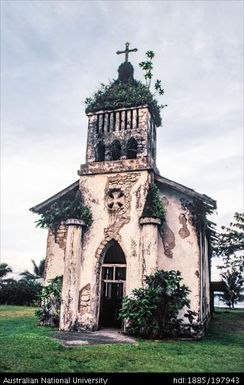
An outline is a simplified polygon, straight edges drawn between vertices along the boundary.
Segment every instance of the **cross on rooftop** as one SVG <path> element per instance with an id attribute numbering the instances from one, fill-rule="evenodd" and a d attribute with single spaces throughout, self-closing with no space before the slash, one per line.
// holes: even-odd
<path id="1" fill-rule="evenodd" d="M 129 52 L 136 52 L 137 50 L 137 48 L 131 49 L 129 49 L 129 47 L 130 43 L 126 42 L 128 43 L 125 43 L 125 50 L 123 51 L 117 51 L 116 54 L 121 54 L 125 53 L 125 62 L 128 62 Z"/>

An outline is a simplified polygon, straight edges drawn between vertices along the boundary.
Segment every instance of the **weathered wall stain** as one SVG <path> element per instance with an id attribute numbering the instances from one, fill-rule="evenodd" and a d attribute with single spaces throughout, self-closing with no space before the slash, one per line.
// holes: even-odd
<path id="1" fill-rule="evenodd" d="M 176 246 L 175 241 L 175 236 L 173 232 L 167 223 L 167 220 L 166 220 L 159 229 L 159 233 L 161 237 L 163 245 L 165 255 L 169 258 L 173 258 L 173 253 L 172 251 L 175 247 Z M 165 196 L 164 196 L 160 199 L 162 199 L 162 202 L 165 208 L 170 205 L 168 198 Z"/>
<path id="2" fill-rule="evenodd" d="M 165 207 L 169 205 L 169 201 L 167 197 L 165 196 L 162 197 L 162 202 Z"/>
<path id="3" fill-rule="evenodd" d="M 178 232 L 182 239 L 187 238 L 190 234 L 189 230 L 187 226 L 187 219 L 185 215 L 186 214 L 180 214 L 178 218 L 179 220 L 179 222 L 182 226 L 179 231 L 180 232 Z"/>
<path id="4" fill-rule="evenodd" d="M 175 241 L 175 236 L 173 232 L 166 222 L 164 222 L 160 229 L 160 234 L 162 239 L 164 250 L 165 255 L 169 258 L 173 258 L 173 253 L 172 251 L 175 247 L 176 246 Z"/>
<path id="5" fill-rule="evenodd" d="M 63 275 L 64 261 L 64 256 L 66 244 L 67 232 L 67 227 L 63 221 L 55 233 L 50 228 L 48 232 L 47 243 L 47 249 L 45 263 L 44 279 L 44 283 L 47 284 L 49 280 L 59 276 Z"/>
<path id="6" fill-rule="evenodd" d="M 136 240 L 131 239 L 131 252 L 132 250 L 131 257 L 132 257 L 136 258 L 137 256 L 137 245 L 135 241 Z"/>
<path id="7" fill-rule="evenodd" d="M 59 227 L 56 233 L 55 239 L 57 244 L 58 244 L 61 249 L 65 250 L 66 240 L 67 231 L 67 227 L 64 222 L 62 222 Z"/>

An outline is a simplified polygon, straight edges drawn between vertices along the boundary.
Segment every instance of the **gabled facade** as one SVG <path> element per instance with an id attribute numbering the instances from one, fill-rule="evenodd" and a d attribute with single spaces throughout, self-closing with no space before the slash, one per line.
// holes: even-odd
<path id="1" fill-rule="evenodd" d="M 56 232 L 49 230 L 47 245 L 45 276 L 45 283 L 57 276 L 63 275 L 63 283 L 60 330 L 70 330 L 77 327 L 93 330 L 106 326 L 121 326 L 117 318 L 122 302 L 122 296 L 130 294 L 132 290 L 143 286 L 145 276 L 160 269 L 173 270 L 180 270 L 185 284 L 190 288 L 191 310 L 197 312 L 198 316 L 192 331 L 202 332 L 210 314 L 210 268 L 208 244 L 208 227 L 204 214 L 216 208 L 216 202 L 210 198 L 184 186 L 160 176 L 156 163 L 156 132 L 158 121 L 150 104 L 137 104 L 129 106 L 127 102 L 130 95 L 125 95 L 125 106 L 113 103 L 115 107 L 109 108 L 105 102 L 105 107 L 88 111 L 88 126 L 86 163 L 81 165 L 78 174 L 80 179 L 59 193 L 31 209 L 34 213 L 42 213 L 55 201 L 75 197 L 79 190 L 83 201 L 91 210 L 93 221 L 90 227 L 86 228 L 84 223 L 74 219 L 61 224 Z M 158 217 L 142 215 L 151 183 L 157 184 L 166 212 L 166 220 L 162 223 Z M 133 67 L 126 61 L 119 68 L 118 84 L 131 91 L 136 84 L 133 78 Z M 193 210 L 198 206 L 198 211 Z"/>

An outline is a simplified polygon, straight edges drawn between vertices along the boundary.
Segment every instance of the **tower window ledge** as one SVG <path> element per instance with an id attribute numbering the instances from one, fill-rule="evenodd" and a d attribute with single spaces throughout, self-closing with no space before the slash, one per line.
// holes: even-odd
<path id="1" fill-rule="evenodd" d="M 108 113 L 120 111 L 130 110 L 146 108 L 150 109 L 148 105 L 141 105 L 139 106 L 123 107 L 122 108 L 114 109 L 109 109 L 93 111 L 86 114 L 87 116 L 91 116 L 95 115 Z"/>

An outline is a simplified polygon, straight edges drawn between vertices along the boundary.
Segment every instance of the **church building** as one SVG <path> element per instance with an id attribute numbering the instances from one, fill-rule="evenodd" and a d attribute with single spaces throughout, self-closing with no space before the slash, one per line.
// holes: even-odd
<path id="1" fill-rule="evenodd" d="M 153 96 L 145 85 L 134 79 L 134 68 L 128 60 L 129 44 L 127 43 L 125 51 L 125 60 L 118 69 L 118 78 L 97 92 L 93 98 L 88 99 L 86 112 L 88 120 L 86 160 L 78 170 L 79 179 L 53 196 L 30 209 L 35 213 L 42 215 L 55 204 L 79 198 L 90 211 L 92 220 L 88 227 L 86 221 L 73 217 L 61 222 L 55 230 L 50 227 L 48 233 L 44 280 L 46 285 L 56 276 L 63 276 L 60 322 L 60 330 L 72 330 L 76 328 L 94 330 L 104 327 L 121 327 L 121 322 L 118 318 L 123 296 L 130 295 L 133 289 L 143 287 L 145 276 L 162 269 L 180 271 L 185 285 L 191 290 L 189 297 L 191 310 L 197 313 L 195 324 L 198 331 L 203 332 L 210 315 L 210 248 L 211 222 L 205 217 L 216 209 L 216 202 L 205 194 L 201 194 L 190 188 L 161 176 L 156 165 L 157 128 L 161 125 L 160 113 Z M 165 211 L 164 219 L 153 210 L 152 191 L 156 188 Z"/>

